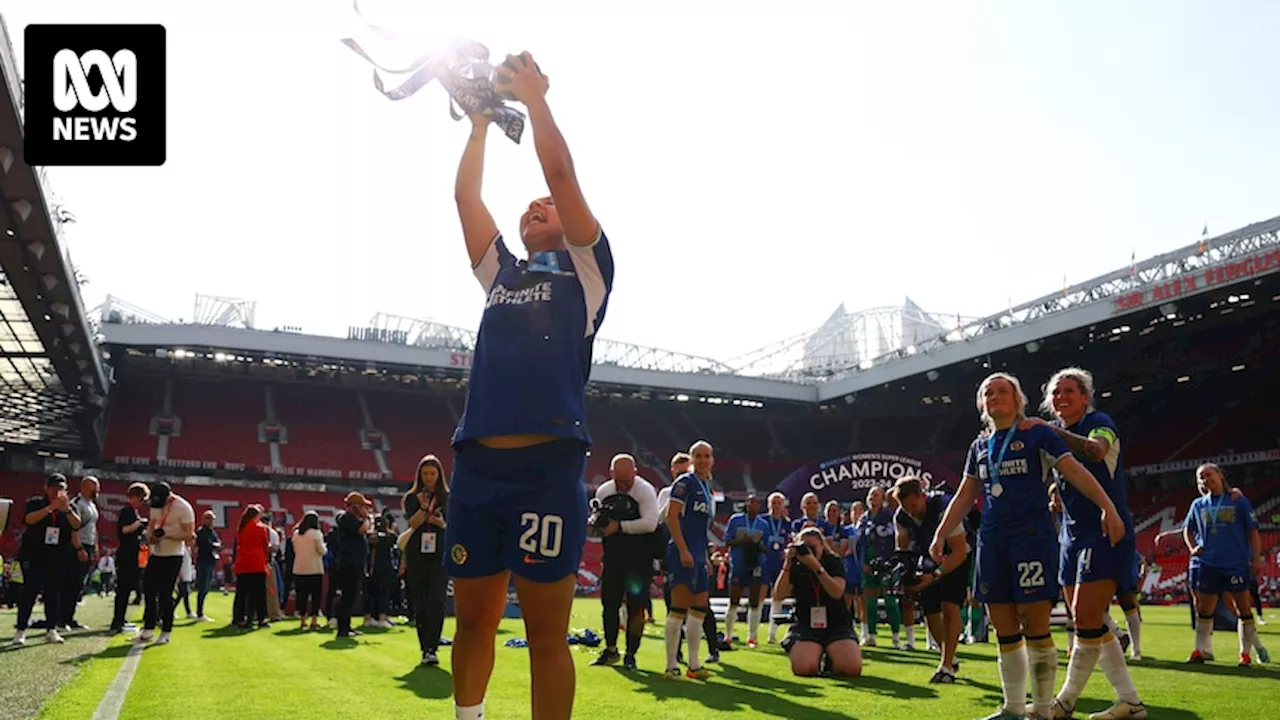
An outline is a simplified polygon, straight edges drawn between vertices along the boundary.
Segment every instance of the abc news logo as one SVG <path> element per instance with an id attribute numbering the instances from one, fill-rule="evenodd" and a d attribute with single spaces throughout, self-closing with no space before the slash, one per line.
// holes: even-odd
<path id="1" fill-rule="evenodd" d="M 165 105 L 166 45 L 165 29 L 159 25 L 29 25 L 25 30 L 25 80 L 24 155 L 28 165 L 133 166 L 157 166 L 165 163 L 166 147 Z"/>
<path id="2" fill-rule="evenodd" d="M 56 108 L 61 113 L 73 113 L 78 109 L 98 114 L 110 106 L 119 116 L 67 116 L 54 118 L 53 140 L 102 140 L 130 142 L 137 138 L 136 118 L 126 115 L 134 110 L 138 102 L 137 61 L 136 54 L 130 50 L 120 50 L 110 57 L 102 50 L 91 50 L 79 56 L 72 50 L 64 49 L 54 55 L 53 101 Z M 102 89 L 95 93 L 91 86 L 88 75 L 88 69 L 96 69 L 102 77 Z"/>

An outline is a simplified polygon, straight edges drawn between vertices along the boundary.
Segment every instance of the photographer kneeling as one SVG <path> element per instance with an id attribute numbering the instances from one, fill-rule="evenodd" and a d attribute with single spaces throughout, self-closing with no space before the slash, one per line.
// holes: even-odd
<path id="1" fill-rule="evenodd" d="M 617 647 L 621 608 L 625 599 L 627 611 L 626 652 L 624 667 L 635 670 L 635 655 L 638 650 L 645 623 L 644 612 L 651 582 L 654 539 L 653 534 L 659 522 L 657 493 L 649 482 L 637 476 L 634 458 L 626 454 L 618 454 L 611 461 L 611 479 L 600 486 L 592 503 L 594 509 L 588 520 L 588 533 L 603 538 L 603 566 L 601 584 L 605 648 L 592 665 L 612 665 L 620 659 Z"/>
<path id="2" fill-rule="evenodd" d="M 843 598 L 845 583 L 843 564 L 840 558 L 826 550 L 822 531 L 815 526 L 800 531 L 796 543 L 787 549 L 785 563 L 774 589 L 775 597 L 791 596 L 795 602 L 795 621 L 781 645 L 789 655 L 793 674 L 800 676 L 815 676 L 821 673 L 823 655 L 827 657 L 830 673 L 841 676 L 859 676 L 862 669 L 862 656 L 857 636 L 852 627 L 852 619 Z"/>
<path id="3" fill-rule="evenodd" d="M 928 548 L 946 510 L 948 499 L 943 492 L 926 492 L 918 477 L 904 476 L 897 481 L 891 493 L 900 503 L 895 515 L 896 546 L 900 550 L 910 550 L 923 555 L 927 573 L 917 577 L 906 591 L 916 595 L 930 632 L 940 645 L 941 657 L 939 666 L 929 683 L 940 684 L 954 683 L 958 666 L 956 655 L 961 629 L 960 607 L 967 600 L 970 561 L 964 523 L 959 523 L 946 540 L 942 564 L 937 566 L 927 556 Z"/>

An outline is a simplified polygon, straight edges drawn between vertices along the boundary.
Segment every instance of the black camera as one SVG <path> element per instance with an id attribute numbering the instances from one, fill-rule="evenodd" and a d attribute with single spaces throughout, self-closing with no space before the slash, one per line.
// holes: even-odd
<path id="1" fill-rule="evenodd" d="M 795 556 L 800 557 L 810 555 L 812 551 L 809 545 L 803 542 L 798 542 L 793 545 Z"/>
<path id="2" fill-rule="evenodd" d="M 932 560 L 914 550 L 897 550 L 889 557 L 875 557 L 868 564 L 872 574 L 879 580 L 883 594 L 891 596 L 900 596 L 906 594 L 906 588 L 916 585 L 922 572 L 928 572 L 932 569 L 925 566 L 933 565 Z"/>
<path id="3" fill-rule="evenodd" d="M 588 517 L 588 526 L 591 530 L 593 534 L 601 534 L 609 525 L 613 519 L 608 507 L 598 499 L 592 498 L 589 503 L 590 513 Z"/>
<path id="4" fill-rule="evenodd" d="M 165 532 L 163 528 L 157 528 L 153 530 L 153 536 L 158 538 L 165 537 Z"/>

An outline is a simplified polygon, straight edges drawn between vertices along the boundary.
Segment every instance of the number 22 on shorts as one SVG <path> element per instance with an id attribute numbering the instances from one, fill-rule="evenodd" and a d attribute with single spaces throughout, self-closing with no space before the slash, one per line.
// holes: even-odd
<path id="1" fill-rule="evenodd" d="M 1039 561 L 1033 561 L 1029 562 L 1021 562 L 1017 563 L 1017 570 L 1019 574 L 1019 586 L 1023 588 L 1042 587 L 1045 585 L 1044 572 L 1043 564 Z"/>
<path id="2" fill-rule="evenodd" d="M 539 555 L 543 557 L 552 558 L 559 556 L 562 550 L 563 530 L 563 519 L 557 515 L 540 515 L 536 513 L 526 512 L 521 515 L 520 522 L 522 530 L 518 544 L 520 549 L 531 555 Z"/>

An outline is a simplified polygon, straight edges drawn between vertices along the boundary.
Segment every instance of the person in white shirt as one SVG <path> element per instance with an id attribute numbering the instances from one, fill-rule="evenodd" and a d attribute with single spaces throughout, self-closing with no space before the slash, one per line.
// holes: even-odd
<path id="1" fill-rule="evenodd" d="M 612 479 L 602 484 L 596 492 L 594 505 L 599 522 L 588 528 L 590 534 L 603 538 L 603 565 L 601 585 L 605 647 L 592 665 L 611 665 L 622 659 L 626 669 L 634 669 L 644 623 L 644 597 L 648 594 L 651 578 L 655 539 L 653 535 L 659 521 L 657 494 L 650 483 L 637 475 L 634 457 L 627 454 L 618 454 L 612 459 L 610 471 Z M 627 614 L 626 655 L 620 657 L 617 647 L 621 609 L 625 602 Z"/>
<path id="2" fill-rule="evenodd" d="M 78 539 L 74 561 L 65 574 L 61 598 L 59 626 L 66 631 L 89 628 L 75 619 L 75 614 L 85 586 L 89 579 L 96 564 L 95 554 L 98 543 L 97 523 L 100 513 L 95 501 L 98 495 L 100 486 L 98 479 L 92 476 L 85 476 L 82 481 L 80 494 L 71 500 L 71 505 L 82 522 L 76 532 Z"/>
<path id="3" fill-rule="evenodd" d="M 100 575 L 99 594 L 100 598 L 113 589 L 112 583 L 116 568 L 114 555 L 112 550 L 107 550 L 102 553 L 97 565 Z"/>
<path id="4" fill-rule="evenodd" d="M 306 629 L 308 624 L 307 620 L 310 616 L 310 629 L 319 631 L 322 627 L 318 620 L 324 572 L 324 560 L 327 550 L 322 533 L 319 528 L 319 520 L 317 512 L 312 511 L 306 513 L 295 529 L 291 541 L 294 551 L 292 572 L 296 589 L 296 610 L 300 620 L 300 629 Z"/>
<path id="5" fill-rule="evenodd" d="M 136 642 L 151 642 L 158 623 L 162 633 L 155 639 L 156 645 L 169 643 L 174 617 L 174 589 L 183 563 L 183 550 L 189 540 L 194 537 L 195 515 L 189 502 L 175 493 L 167 482 L 160 481 L 152 484 L 148 527 L 146 537 L 151 549 L 143 584 L 145 605 L 143 631 L 132 639 Z"/>

